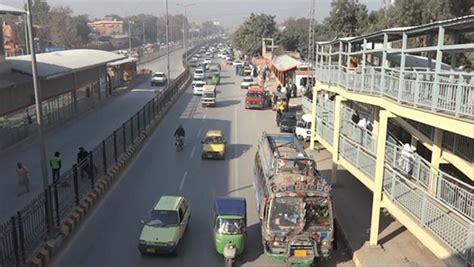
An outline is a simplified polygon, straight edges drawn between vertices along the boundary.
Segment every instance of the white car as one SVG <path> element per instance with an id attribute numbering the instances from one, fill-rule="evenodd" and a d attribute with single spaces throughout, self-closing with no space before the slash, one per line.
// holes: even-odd
<path id="1" fill-rule="evenodd" d="M 311 114 L 304 114 L 301 119 L 297 121 L 297 124 L 295 129 L 295 133 L 298 139 L 303 140 L 307 142 L 311 139 Z"/>
<path id="2" fill-rule="evenodd" d="M 204 78 L 194 78 L 192 82 L 192 84 L 193 88 L 195 84 L 199 82 L 206 82 Z"/>
<path id="3" fill-rule="evenodd" d="M 151 80 L 151 86 L 161 86 L 166 85 L 167 81 L 167 78 L 164 72 L 155 72 L 152 77 Z"/>
<path id="4" fill-rule="evenodd" d="M 239 66 L 237 65 L 243 66 L 245 62 L 240 60 L 236 60 L 233 62 L 233 66 Z"/>
<path id="5" fill-rule="evenodd" d="M 209 58 L 205 58 L 203 61 L 204 64 L 211 64 L 212 60 Z"/>
<path id="6" fill-rule="evenodd" d="M 196 95 L 202 95 L 203 91 L 203 89 L 206 84 L 204 81 L 197 81 L 193 86 L 193 94 Z"/>
<path id="7" fill-rule="evenodd" d="M 252 77 L 250 76 L 246 76 L 241 83 L 241 84 L 240 88 L 243 89 L 248 89 L 248 87 L 250 87 L 253 83 L 254 85 L 254 81 Z"/>
<path id="8" fill-rule="evenodd" d="M 205 77 L 205 71 L 203 69 L 199 68 L 197 69 L 195 69 L 193 77 L 195 78 L 193 79 L 204 79 Z"/>

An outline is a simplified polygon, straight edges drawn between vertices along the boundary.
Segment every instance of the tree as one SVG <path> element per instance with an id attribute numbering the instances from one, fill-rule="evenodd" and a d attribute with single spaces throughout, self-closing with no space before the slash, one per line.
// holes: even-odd
<path id="1" fill-rule="evenodd" d="M 250 17 L 238 28 L 233 37 L 233 42 L 235 47 L 240 50 L 245 54 L 251 56 L 261 55 L 261 46 L 262 38 L 271 38 L 277 32 L 275 18 L 274 16 L 263 14 L 258 15 L 251 13 Z"/>
<path id="2" fill-rule="evenodd" d="M 81 43 L 84 44 L 89 42 L 89 34 L 91 33 L 91 29 L 88 25 L 89 20 L 87 15 L 79 15 L 72 18 L 72 24 L 75 25 L 76 30 Z"/>
<path id="3" fill-rule="evenodd" d="M 332 10 L 330 12 L 329 16 L 323 21 L 327 26 L 334 37 L 338 37 L 355 36 L 361 34 L 368 22 L 368 12 L 366 6 L 355 1 L 349 0 L 333 0 L 331 3 Z"/>
<path id="4" fill-rule="evenodd" d="M 283 29 L 279 35 L 278 34 L 277 43 L 281 44 L 287 51 L 298 51 L 304 58 L 307 54 L 308 46 L 309 28 L 310 20 L 306 18 L 290 18 L 282 23 Z"/>
<path id="5" fill-rule="evenodd" d="M 71 15 L 73 11 L 68 7 L 59 6 L 52 9 L 50 13 L 49 27 L 51 34 L 51 41 L 53 44 L 65 46 L 63 47 L 68 48 L 73 48 L 75 44 L 81 43 L 81 38 L 79 34 L 77 25 Z"/>
<path id="6" fill-rule="evenodd" d="M 47 1 L 43 0 L 34 0 L 31 7 L 33 22 L 36 25 L 45 25 L 48 23 L 50 16 L 50 9 L 51 9 Z"/>

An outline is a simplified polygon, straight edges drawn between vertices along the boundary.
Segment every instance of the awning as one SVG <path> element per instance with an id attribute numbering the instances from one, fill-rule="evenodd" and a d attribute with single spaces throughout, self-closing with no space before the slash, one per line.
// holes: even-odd
<path id="1" fill-rule="evenodd" d="M 129 63 L 136 62 L 138 61 L 138 59 L 133 57 L 131 58 L 127 58 L 111 62 L 107 63 L 107 66 L 110 67 L 117 66 Z"/>
<path id="2" fill-rule="evenodd" d="M 272 62 L 273 65 L 278 71 L 283 72 L 290 70 L 297 67 L 298 65 L 302 64 L 302 62 L 287 55 L 283 55 L 276 57 Z"/>

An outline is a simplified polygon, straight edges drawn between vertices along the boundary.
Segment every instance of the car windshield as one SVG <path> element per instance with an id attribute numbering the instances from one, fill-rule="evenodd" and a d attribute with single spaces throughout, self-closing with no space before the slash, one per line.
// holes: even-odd
<path id="1" fill-rule="evenodd" d="M 152 76 L 156 77 L 160 77 L 158 78 L 164 77 L 164 74 L 162 73 L 156 73 Z"/>
<path id="2" fill-rule="evenodd" d="M 156 227 L 167 227 L 174 226 L 178 225 L 179 220 L 178 213 L 175 211 L 163 210 L 154 210 L 152 211 L 151 211 L 149 220 L 147 221 L 146 225 Z"/>
<path id="3" fill-rule="evenodd" d="M 219 136 L 207 136 L 204 141 L 204 144 L 223 144 L 224 140 L 223 137 Z"/>
<path id="4" fill-rule="evenodd" d="M 229 219 L 217 218 L 217 233 L 220 234 L 229 235 L 233 235 L 242 234 L 245 227 L 245 224 L 244 219 Z"/>
<path id="5" fill-rule="evenodd" d="M 200 89 L 200 87 L 204 87 L 205 83 L 197 83 L 196 82 L 195 87 L 199 87 Z"/>
<path id="6" fill-rule="evenodd" d="M 268 219 L 269 228 L 275 231 L 286 231 L 299 225 L 303 218 L 302 217 L 304 205 L 303 199 L 300 197 L 294 197 L 287 196 L 283 197 L 277 197 L 272 199 L 270 205 L 270 213 Z"/>
<path id="7" fill-rule="evenodd" d="M 199 70 L 195 70 L 195 74 L 202 74 L 205 72 L 202 70 L 197 69 Z"/>
<path id="8" fill-rule="evenodd" d="M 261 98 L 265 95 L 261 92 L 248 92 L 247 95 L 247 97 L 257 98 Z"/>
<path id="9" fill-rule="evenodd" d="M 203 97 L 208 98 L 214 98 L 214 93 L 210 92 L 205 92 L 204 94 L 203 92 Z"/>
<path id="10" fill-rule="evenodd" d="M 329 226 L 331 222 L 330 219 L 330 202 L 329 198 L 325 197 L 307 197 L 305 200 L 305 227 L 324 227 Z"/>
<path id="11" fill-rule="evenodd" d="M 246 77 L 242 80 L 245 82 L 251 82 L 254 80 L 250 77 Z"/>

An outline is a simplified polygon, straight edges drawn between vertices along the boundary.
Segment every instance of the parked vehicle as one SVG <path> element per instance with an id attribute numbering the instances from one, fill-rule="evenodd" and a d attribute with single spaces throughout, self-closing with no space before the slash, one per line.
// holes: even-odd
<path id="1" fill-rule="evenodd" d="M 256 195 L 257 209 L 261 223 L 262 243 L 265 254 L 278 261 L 285 262 L 289 266 L 311 266 L 316 258 L 328 259 L 335 245 L 335 231 L 333 206 L 330 193 L 331 188 L 319 174 L 314 161 L 306 153 L 293 134 L 268 134 L 264 132 L 257 148 L 254 171 L 254 184 Z"/>
<path id="2" fill-rule="evenodd" d="M 145 254 L 149 253 L 154 254 L 162 253 L 167 254 L 176 254 L 179 243 L 183 236 L 190 220 L 191 212 L 190 206 L 185 198 L 181 196 L 162 196 L 149 214 L 148 219 L 140 221 L 143 226 L 140 236 L 138 248 L 141 254 Z"/>
<path id="3" fill-rule="evenodd" d="M 252 86 L 248 88 L 245 100 L 245 108 L 248 109 L 252 108 L 259 109 L 264 109 L 264 108 L 268 103 L 268 94 L 264 89 L 263 87 L 256 86 Z"/>
<path id="4" fill-rule="evenodd" d="M 295 132 L 296 135 L 299 140 L 303 140 L 307 142 L 310 140 L 311 136 L 311 114 L 304 114 L 301 118 L 301 119 L 297 121 Z"/>
<path id="5" fill-rule="evenodd" d="M 297 122 L 296 115 L 293 113 L 289 112 L 285 112 L 282 116 L 280 122 L 280 132 L 289 132 L 294 133 L 295 131 L 296 126 Z"/>
<path id="6" fill-rule="evenodd" d="M 276 110 L 285 111 L 288 109 L 288 103 L 287 98 L 285 94 L 280 92 L 274 92 L 272 96 L 272 110 Z"/>
<path id="7" fill-rule="evenodd" d="M 247 89 L 252 85 L 256 85 L 256 84 L 251 76 L 248 76 L 244 77 L 241 83 L 240 88 L 243 89 Z"/>
<path id="8" fill-rule="evenodd" d="M 247 221 L 246 210 L 246 199 L 237 197 L 216 197 L 214 205 L 214 245 L 217 252 L 225 257 L 226 266 L 232 266 L 232 263 L 236 257 L 244 252 L 245 246 Z"/>

